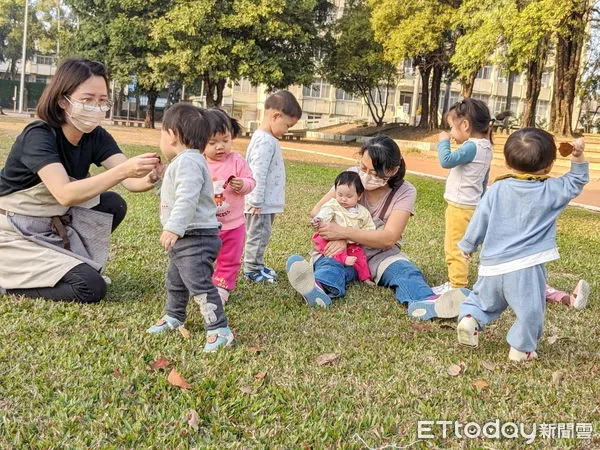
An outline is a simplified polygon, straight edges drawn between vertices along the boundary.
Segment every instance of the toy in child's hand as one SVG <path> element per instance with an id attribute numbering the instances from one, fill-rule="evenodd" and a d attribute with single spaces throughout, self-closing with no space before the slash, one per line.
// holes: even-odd
<path id="1" fill-rule="evenodd" d="M 311 219 L 310 223 L 312 227 L 318 230 L 319 227 L 322 221 L 322 219 L 318 217 L 313 217 L 315 218 Z"/>
<path id="2" fill-rule="evenodd" d="M 564 142 L 560 144 L 559 145 L 558 149 L 560 154 L 564 157 L 566 157 L 570 155 L 573 151 L 574 147 L 571 143 L 565 142 Z"/>
<path id="3" fill-rule="evenodd" d="M 223 185 L 223 189 L 225 189 L 230 182 L 237 177 L 234 176 L 236 175 L 232 175 L 229 177 L 228 178 Z"/>

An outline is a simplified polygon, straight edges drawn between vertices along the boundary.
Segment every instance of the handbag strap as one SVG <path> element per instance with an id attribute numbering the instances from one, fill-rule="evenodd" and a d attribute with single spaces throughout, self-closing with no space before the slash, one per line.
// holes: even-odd
<path id="1" fill-rule="evenodd" d="M 385 223 L 385 219 L 384 218 L 391 203 L 394 197 L 396 192 L 398 191 L 401 186 L 401 185 L 394 187 L 389 193 L 386 198 L 384 205 L 379 215 L 379 219 L 383 222 Z"/>

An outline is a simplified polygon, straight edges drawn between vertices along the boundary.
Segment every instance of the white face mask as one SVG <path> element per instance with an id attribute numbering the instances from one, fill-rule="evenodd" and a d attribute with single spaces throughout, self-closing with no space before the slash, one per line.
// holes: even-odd
<path id="1" fill-rule="evenodd" d="M 374 190 L 382 187 L 387 184 L 387 180 L 384 180 L 379 177 L 372 175 L 361 170 L 359 170 L 359 176 L 365 190 Z"/>
<path id="2" fill-rule="evenodd" d="M 74 127 L 83 133 L 89 133 L 99 126 L 106 116 L 106 111 L 103 111 L 100 106 L 93 106 L 85 105 L 82 103 L 74 102 L 65 97 L 72 107 L 71 109 L 71 113 L 67 112 L 67 115 L 70 122 Z"/>

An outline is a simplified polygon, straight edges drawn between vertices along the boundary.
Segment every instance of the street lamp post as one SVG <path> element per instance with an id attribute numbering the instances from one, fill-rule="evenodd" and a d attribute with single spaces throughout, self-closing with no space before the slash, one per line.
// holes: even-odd
<path id="1" fill-rule="evenodd" d="M 28 20 L 28 0 L 25 0 L 25 12 L 24 21 L 23 40 L 22 47 L 21 70 L 20 86 L 19 99 L 19 112 L 22 113 L 23 109 L 25 81 L 26 57 L 27 32 Z"/>

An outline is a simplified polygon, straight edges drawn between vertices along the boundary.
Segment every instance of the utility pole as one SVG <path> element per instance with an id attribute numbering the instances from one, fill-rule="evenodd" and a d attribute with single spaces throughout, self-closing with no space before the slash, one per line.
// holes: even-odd
<path id="1" fill-rule="evenodd" d="M 30 0 L 25 0 L 25 12 L 24 21 L 23 40 L 22 47 L 21 70 L 20 86 L 19 99 L 19 112 L 22 113 L 23 109 L 25 81 L 26 57 L 27 32 L 28 20 L 28 1 Z"/>
<path id="2" fill-rule="evenodd" d="M 56 49 L 57 59 L 59 58 L 60 54 L 60 18 L 61 20 L 60 13 L 60 0 L 56 0 L 57 6 L 57 42 Z"/>

